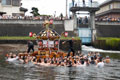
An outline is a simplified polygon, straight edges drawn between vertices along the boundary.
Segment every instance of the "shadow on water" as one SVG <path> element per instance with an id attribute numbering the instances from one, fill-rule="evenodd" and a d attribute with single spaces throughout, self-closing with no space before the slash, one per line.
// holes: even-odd
<path id="1" fill-rule="evenodd" d="M 106 65 L 102 68 L 98 68 L 94 66 L 96 65 L 91 65 L 87 67 L 45 67 L 32 64 L 33 63 L 23 64 L 19 63 L 18 61 L 10 63 L 11 62 L 6 62 L 5 59 L 5 53 L 8 53 L 12 51 L 14 53 L 19 52 L 18 48 L 19 49 L 22 51 L 26 51 L 24 49 L 25 47 L 21 45 L 20 47 L 16 48 L 12 45 L 12 48 L 5 46 L 7 47 L 2 47 L 0 50 L 0 80 L 119 80 L 120 78 L 120 63 L 119 65 L 120 61 L 120 54 L 116 54 L 102 53 L 102 54 L 104 57 L 108 55 L 111 59 L 111 63 L 109 64 L 104 64 Z"/>

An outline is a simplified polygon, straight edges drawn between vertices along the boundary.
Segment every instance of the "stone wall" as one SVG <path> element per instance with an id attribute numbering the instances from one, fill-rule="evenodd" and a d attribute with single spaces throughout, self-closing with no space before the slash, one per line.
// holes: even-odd
<path id="1" fill-rule="evenodd" d="M 41 20 L 13 20 L 15 19 L 11 20 L 7 19 L 9 20 L 0 20 L 0 36 L 28 36 L 30 31 L 31 32 L 38 34 L 36 33 L 38 33 L 42 30 L 46 28 L 43 28 L 43 22 L 45 21 Z M 57 20 L 52 23 L 54 24 L 49 27 L 53 29 L 56 31 L 60 34 L 63 32 L 65 32 L 65 30 L 64 21 L 62 20 Z M 68 36 L 76 36 L 76 34 L 74 34 L 74 31 L 66 31 L 68 32 Z"/>
<path id="2" fill-rule="evenodd" d="M 99 37 L 120 37 L 120 25 L 96 25 L 97 35 Z"/>
<path id="3" fill-rule="evenodd" d="M 30 31 L 31 32 L 38 34 L 36 33 L 38 33 L 42 30 L 44 29 L 42 23 L 45 21 L 35 20 L 0 20 L 0 36 L 28 36 Z M 118 22 L 96 22 L 96 26 L 97 34 L 98 37 L 120 37 L 120 23 Z M 65 31 L 65 24 L 64 26 L 65 22 L 63 21 L 54 21 L 54 29 L 60 34 Z M 71 36 L 76 36 L 75 32 L 73 31 L 68 31 L 70 37 Z"/>
<path id="4" fill-rule="evenodd" d="M 43 24 L 0 24 L 0 36 L 29 36 L 29 32 L 32 32 L 37 34 L 38 33 L 42 30 L 45 29 L 42 25 Z M 64 30 L 64 25 L 62 24 L 55 24 L 54 27 L 55 25 L 55 29 L 60 35 Z"/>

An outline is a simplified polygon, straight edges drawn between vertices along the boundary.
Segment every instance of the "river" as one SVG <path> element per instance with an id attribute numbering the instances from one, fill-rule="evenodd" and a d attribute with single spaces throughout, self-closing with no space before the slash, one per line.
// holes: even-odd
<path id="1" fill-rule="evenodd" d="M 15 53 L 22 52 L 26 51 L 25 46 L 26 48 L 26 45 L 18 44 L 0 44 L 0 80 L 120 80 L 120 55 L 117 50 L 117 52 L 112 53 L 112 51 L 108 52 L 102 52 L 100 53 L 104 56 L 109 55 L 111 59 L 111 63 L 107 64 L 102 68 L 98 68 L 92 65 L 87 67 L 69 67 L 71 68 L 65 67 L 46 67 L 34 65 L 32 63 L 26 64 L 21 64 L 18 62 L 6 62 L 5 59 L 5 54 L 11 52 Z M 91 49 L 91 47 L 83 46 L 82 45 L 83 52 L 87 52 L 89 51 L 88 48 Z"/>

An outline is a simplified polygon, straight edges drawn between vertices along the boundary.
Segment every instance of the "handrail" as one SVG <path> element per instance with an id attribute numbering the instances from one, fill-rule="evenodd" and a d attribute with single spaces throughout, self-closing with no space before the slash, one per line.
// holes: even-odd
<path id="1" fill-rule="evenodd" d="M 120 22 L 118 21 L 109 21 L 111 22 L 107 21 L 101 21 L 97 22 L 97 20 L 95 24 L 100 25 L 120 25 Z"/>
<path id="2" fill-rule="evenodd" d="M 99 7 L 99 6 L 98 2 L 94 2 L 90 3 L 91 2 L 85 2 L 85 4 L 82 3 L 84 2 L 75 2 L 75 5 L 74 6 L 70 5 L 70 7 Z M 71 2 L 71 4 L 72 4 L 72 3 Z"/>
<path id="3" fill-rule="evenodd" d="M 0 19 L 0 24 L 43 24 L 44 22 L 44 20 L 29 20 L 15 19 Z M 53 24 L 63 24 L 65 22 L 62 20 L 56 20 L 58 21 L 54 21 Z"/>

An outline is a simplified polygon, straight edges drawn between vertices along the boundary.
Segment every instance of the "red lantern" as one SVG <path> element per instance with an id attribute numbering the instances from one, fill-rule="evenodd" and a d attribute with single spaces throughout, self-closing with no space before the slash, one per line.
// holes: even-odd
<path id="1" fill-rule="evenodd" d="M 58 41 L 56 41 L 55 44 L 58 45 Z"/>
<path id="2" fill-rule="evenodd" d="M 38 43 L 40 47 L 41 45 L 42 47 L 42 42 L 41 41 Z"/>
<path id="3" fill-rule="evenodd" d="M 33 35 L 33 33 L 31 31 L 29 34 L 29 37 L 32 37 Z"/>
<path id="4" fill-rule="evenodd" d="M 50 20 L 50 24 L 53 24 L 53 20 Z"/>
<path id="5" fill-rule="evenodd" d="M 64 35 L 66 38 L 68 36 L 68 32 L 65 32 Z"/>

